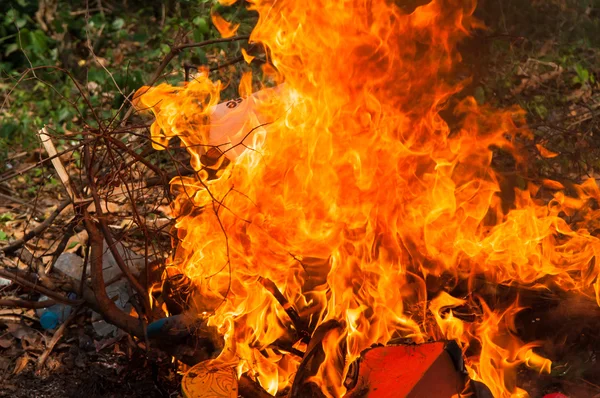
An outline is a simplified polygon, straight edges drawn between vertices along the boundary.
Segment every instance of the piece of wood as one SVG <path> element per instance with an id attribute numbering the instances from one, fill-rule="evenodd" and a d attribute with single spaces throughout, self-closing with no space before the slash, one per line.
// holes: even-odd
<path id="1" fill-rule="evenodd" d="M 78 199 L 74 191 L 71 186 L 70 177 L 60 159 L 57 155 L 57 151 L 45 126 L 40 130 L 39 129 L 38 135 L 46 151 L 50 157 L 53 157 L 51 161 L 54 167 L 70 198 L 74 204 Z"/>

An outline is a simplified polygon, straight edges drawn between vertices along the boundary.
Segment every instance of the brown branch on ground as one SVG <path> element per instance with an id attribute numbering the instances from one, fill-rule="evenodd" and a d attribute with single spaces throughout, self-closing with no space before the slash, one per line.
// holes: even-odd
<path id="1" fill-rule="evenodd" d="M 19 270 L 12 270 L 0 269 L 0 277 L 10 280 L 24 287 L 32 290 L 42 294 L 58 302 L 69 305 L 78 305 L 82 303 L 82 300 L 72 300 L 52 290 L 42 286 L 37 283 L 30 280 Z"/>
<path id="2" fill-rule="evenodd" d="M 20 204 L 29 208 L 33 211 L 39 214 L 43 214 L 44 213 L 35 206 L 19 198 L 4 194 L 0 192 L 0 198 L 3 198 L 12 202 Z"/>
<path id="3" fill-rule="evenodd" d="M 0 299 L 0 307 L 15 307 L 31 309 L 35 309 L 46 308 L 56 304 L 56 301 L 51 299 L 42 301 L 33 301 L 18 299 L 8 298 L 6 299 Z"/>

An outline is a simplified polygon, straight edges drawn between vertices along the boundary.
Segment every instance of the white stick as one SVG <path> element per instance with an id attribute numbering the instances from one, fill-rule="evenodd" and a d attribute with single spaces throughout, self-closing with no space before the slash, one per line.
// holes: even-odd
<path id="1" fill-rule="evenodd" d="M 51 161 L 60 179 L 73 203 L 75 203 L 78 199 L 72 189 L 70 183 L 70 178 L 65 168 L 60 159 L 57 155 L 57 151 L 52 141 L 50 136 L 47 131 L 45 125 L 40 131 L 39 129 L 38 135 L 45 149 L 49 156 L 54 158 Z"/>

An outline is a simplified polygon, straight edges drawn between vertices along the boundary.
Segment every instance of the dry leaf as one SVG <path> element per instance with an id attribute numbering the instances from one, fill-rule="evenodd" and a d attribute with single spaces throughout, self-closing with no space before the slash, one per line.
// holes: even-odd
<path id="1" fill-rule="evenodd" d="M 9 337 L 1 337 L 0 340 L 0 347 L 5 348 L 3 349 L 9 348 L 13 343 L 14 341 L 15 340 Z"/>
<path id="2" fill-rule="evenodd" d="M 23 355 L 17 359 L 13 373 L 14 374 L 16 375 L 22 372 L 30 361 L 30 357 L 26 354 Z"/>
<path id="3" fill-rule="evenodd" d="M 116 203 L 111 202 L 101 201 L 101 209 L 103 213 L 114 213 L 119 211 L 121 206 Z M 97 211 L 96 210 L 95 203 L 92 202 L 88 207 L 88 212 L 92 213 Z"/>
<path id="4" fill-rule="evenodd" d="M 37 335 L 37 332 L 33 329 L 27 326 L 19 324 L 9 323 L 11 324 L 7 324 L 7 329 L 10 334 L 15 338 L 20 340 L 26 337 L 30 337 L 34 335 Z"/>
<path id="5" fill-rule="evenodd" d="M 70 253 L 75 253 L 88 239 L 88 235 L 86 230 L 83 230 L 70 238 L 68 242 L 66 247 L 65 252 Z"/>

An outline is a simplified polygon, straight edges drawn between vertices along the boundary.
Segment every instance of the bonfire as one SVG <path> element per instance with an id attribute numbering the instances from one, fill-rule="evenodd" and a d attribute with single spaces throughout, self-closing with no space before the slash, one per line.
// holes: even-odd
<path id="1" fill-rule="evenodd" d="M 155 118 L 151 131 L 154 148 L 161 151 L 177 136 L 190 154 L 195 175 L 174 177 L 170 187 L 177 197 L 171 205 L 177 236 L 165 275 L 182 274 L 192 283 L 189 305 L 195 318 L 216 330 L 224 345 L 208 367 L 234 370 L 236 379 L 248 378 L 270 394 L 296 393 L 309 384 L 312 394 L 336 398 L 351 394 L 354 365 L 371 347 L 454 341 L 464 356 L 468 382 L 457 394 L 467 393 L 474 383 L 483 383 L 495 397 L 528 396 L 517 383 L 517 369 L 524 366 L 545 374 L 553 367 L 540 349 L 541 341 L 525 341 L 515 326 L 515 316 L 546 292 L 572 292 L 600 304 L 600 284 L 596 256 L 600 251 L 600 240 L 590 232 L 590 224 L 598 215 L 599 190 L 593 179 L 566 190 L 559 181 L 545 180 L 511 184 L 507 176 L 527 169 L 528 155 L 520 148 L 532 138 L 522 108 L 495 109 L 461 93 L 471 80 L 458 72 L 462 59 L 456 45 L 483 26 L 474 16 L 475 0 L 434 0 L 415 8 L 401 7 L 391 1 L 253 0 L 249 6 L 260 15 L 249 42 L 264 48 L 267 59 L 260 72 L 239 77 L 239 100 L 228 101 L 220 97 L 225 84 L 210 79 L 208 71 L 201 68 L 191 81 L 177 85 L 162 84 L 141 89 L 137 95 L 137 108 L 150 110 Z M 233 36 L 237 27 L 215 17 L 223 37 Z M 552 158 L 553 152 L 540 147 L 542 155 Z"/>

